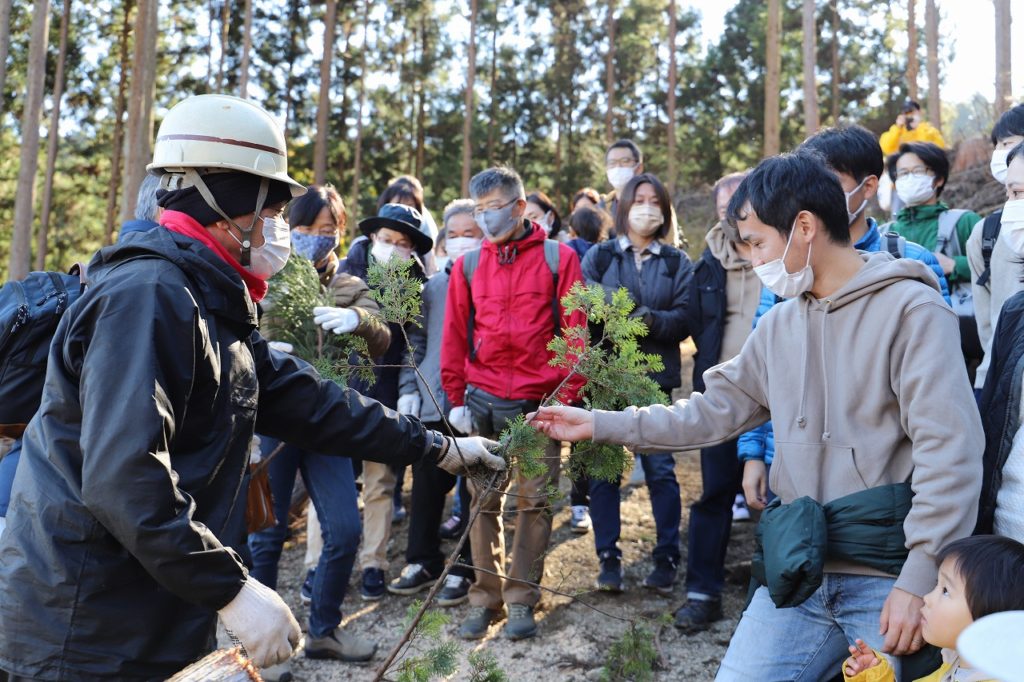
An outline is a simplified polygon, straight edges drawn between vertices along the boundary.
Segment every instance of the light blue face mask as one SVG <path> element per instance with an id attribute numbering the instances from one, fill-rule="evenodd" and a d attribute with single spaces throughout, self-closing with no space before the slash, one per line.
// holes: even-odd
<path id="1" fill-rule="evenodd" d="M 322 261 L 339 245 L 339 239 L 337 233 L 330 237 L 321 235 L 310 235 L 292 229 L 291 240 L 295 253 L 315 263 Z"/>
<path id="2" fill-rule="evenodd" d="M 519 222 L 519 218 L 513 219 L 511 214 L 515 207 L 517 199 L 513 199 L 502 207 L 488 209 L 473 215 L 477 224 L 489 241 L 495 242 L 514 230 Z"/>

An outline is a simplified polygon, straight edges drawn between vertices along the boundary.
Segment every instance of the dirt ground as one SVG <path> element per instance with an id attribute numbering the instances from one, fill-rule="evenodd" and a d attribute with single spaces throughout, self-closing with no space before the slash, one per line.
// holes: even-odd
<path id="1" fill-rule="evenodd" d="M 571 599 L 546 593 L 538 613 L 539 635 L 533 639 L 513 643 L 502 636 L 500 625 L 492 627 L 487 638 L 479 642 L 464 642 L 455 636 L 458 625 L 468 612 L 468 605 L 442 610 L 452 619 L 446 627 L 446 637 L 459 643 L 463 654 L 459 671 L 451 680 L 468 680 L 465 656 L 480 647 L 492 653 L 512 681 L 555 680 L 578 681 L 599 679 L 608 647 L 622 636 L 627 624 L 596 612 Z M 643 487 L 623 489 L 621 542 L 626 590 L 622 596 L 591 592 L 599 570 L 591 534 L 573 535 L 569 529 L 568 480 L 563 477 L 560 487 L 565 496 L 558 504 L 542 584 L 573 594 L 603 610 L 626 616 L 656 618 L 674 611 L 684 600 L 683 571 L 671 597 L 642 588 L 641 582 L 653 566 L 649 555 L 656 541 L 647 488 Z M 670 626 L 662 628 L 657 641 L 665 663 L 655 676 L 660 680 L 711 680 L 726 647 L 745 600 L 753 541 L 753 523 L 733 523 L 733 536 L 727 559 L 727 583 L 724 598 L 725 618 L 707 632 L 686 636 Z M 415 597 L 387 596 L 376 604 L 359 600 L 357 569 L 343 607 L 346 627 L 379 642 L 378 654 L 372 665 L 358 666 L 339 662 L 310 660 L 299 654 L 293 659 L 292 668 L 297 681 L 372 680 L 374 669 L 402 634 L 406 610 Z M 283 557 L 278 588 L 305 628 L 309 610 L 299 601 L 299 591 L 304 575 L 304 545 L 289 543 Z M 685 563 L 689 506 L 702 491 L 698 452 L 677 453 L 676 472 L 681 485 L 683 505 L 682 548 Z M 388 554 L 392 565 L 387 578 L 395 577 L 403 567 L 408 523 L 396 525 Z M 691 363 L 683 371 L 687 392 Z M 406 504 L 411 477 L 406 477 Z M 693 348 L 684 346 L 685 361 Z"/>

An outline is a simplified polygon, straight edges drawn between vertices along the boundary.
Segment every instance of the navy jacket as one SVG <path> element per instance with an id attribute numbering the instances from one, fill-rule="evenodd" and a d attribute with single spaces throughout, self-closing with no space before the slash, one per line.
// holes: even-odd
<path id="1" fill-rule="evenodd" d="M 693 276 L 689 287 L 687 311 L 688 327 L 696 347 L 693 376 L 693 391 L 702 393 L 706 389 L 702 378 L 705 371 L 718 364 L 724 333 L 727 301 L 726 296 L 726 286 L 727 278 L 725 270 L 719 261 L 711 253 L 710 248 L 706 248 L 693 268 Z"/>

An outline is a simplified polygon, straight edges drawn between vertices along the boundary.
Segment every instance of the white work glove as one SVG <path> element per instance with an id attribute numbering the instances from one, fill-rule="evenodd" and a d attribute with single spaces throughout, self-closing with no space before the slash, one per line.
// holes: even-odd
<path id="1" fill-rule="evenodd" d="M 359 325 L 360 319 L 358 313 L 352 309 L 327 306 L 317 306 L 313 308 L 314 322 L 325 330 L 332 331 L 336 334 L 342 334 L 354 332 Z"/>
<path id="2" fill-rule="evenodd" d="M 468 434 L 474 434 L 475 430 L 472 415 L 468 407 L 464 406 L 452 408 L 449 414 L 448 421 L 452 428 L 461 433 Z"/>
<path id="3" fill-rule="evenodd" d="M 217 612 L 226 630 L 241 642 L 248 656 L 258 668 L 268 667 L 288 659 L 300 641 L 301 633 L 300 627 L 289 608 L 277 593 L 262 584 L 250 575 L 235 598 Z"/>
<path id="4" fill-rule="evenodd" d="M 261 440 L 258 435 L 254 434 L 251 439 L 249 447 L 249 464 L 252 465 L 259 463 L 262 459 Z"/>
<path id="5" fill-rule="evenodd" d="M 421 398 L 417 393 L 403 394 L 398 398 L 397 405 L 397 409 L 401 414 L 412 417 L 419 417 L 421 406 Z"/>
<path id="6" fill-rule="evenodd" d="M 446 436 L 448 442 L 446 450 L 437 463 L 439 467 L 452 474 L 459 475 L 465 473 L 468 467 L 480 464 L 490 469 L 500 471 L 506 468 L 505 460 L 499 455 L 493 453 L 500 447 L 500 443 L 477 436 L 452 439 Z"/>
<path id="7" fill-rule="evenodd" d="M 289 343 L 280 341 L 268 341 L 268 346 L 275 350 L 283 353 L 292 354 L 294 350 L 293 345 Z"/>

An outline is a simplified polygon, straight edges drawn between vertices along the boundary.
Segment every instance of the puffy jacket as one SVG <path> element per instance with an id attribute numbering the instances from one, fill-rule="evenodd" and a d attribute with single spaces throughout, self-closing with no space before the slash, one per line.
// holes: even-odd
<path id="1" fill-rule="evenodd" d="M 628 291 L 636 306 L 632 314 L 643 319 L 649 333 L 639 341 L 641 352 L 656 354 L 662 359 L 665 368 L 651 377 L 667 392 L 681 384 L 681 369 L 679 343 L 690 335 L 687 311 L 693 267 L 687 255 L 667 244 L 659 244 L 659 252 L 646 261 L 638 273 L 632 250 L 625 252 L 617 238 L 602 243 L 589 251 L 582 264 L 583 274 L 588 284 L 598 283 L 610 293 L 622 287 Z M 601 273 L 599 265 L 602 251 L 609 257 L 607 268 Z M 674 271 L 669 269 L 672 257 L 676 266 Z"/>
<path id="2" fill-rule="evenodd" d="M 984 470 L 978 520 L 976 534 L 991 534 L 993 529 L 997 497 L 1002 483 L 1002 470 L 1011 451 L 1015 435 L 1020 428 L 1021 378 L 1024 373 L 1024 291 L 1009 297 L 1002 309 L 992 340 L 992 358 L 980 400 L 980 408 L 985 435 Z"/>
<path id="3" fill-rule="evenodd" d="M 42 405 L 26 431 L 6 530 L 0 544 L 0 669 L 33 679 L 164 679 L 213 648 L 217 611 L 235 598 L 247 574 L 237 554 L 220 540 L 245 509 L 244 476 L 253 429 L 312 451 L 342 455 L 370 453 L 383 462 L 408 463 L 436 454 L 435 435 L 420 424 L 319 376 L 302 360 L 271 350 L 256 330 L 256 309 L 236 271 L 200 242 L 166 229 L 156 229 L 99 252 L 88 269 L 94 283 L 62 317 L 50 349 Z"/>
<path id="4" fill-rule="evenodd" d="M 454 406 L 463 406 L 467 383 L 507 400 L 539 400 L 549 395 L 566 378 L 566 371 L 547 364 L 553 355 L 546 347 L 554 335 L 552 300 L 564 297 L 575 283 L 583 281 L 577 256 L 570 247 L 559 243 L 558 291 L 554 291 L 554 279 L 544 255 L 544 231 L 529 223 L 527 234 L 518 241 L 497 245 L 485 240 L 472 281 L 472 298 L 463 270 L 464 256 L 456 260 L 450 274 L 441 357 L 441 377 L 445 393 Z M 569 316 L 560 304 L 562 329 L 586 324 L 586 317 L 579 311 Z M 560 397 L 568 401 L 574 400 L 585 380 L 575 376 L 567 384 Z M 471 306 L 475 309 L 473 338 L 476 358 L 470 358 L 467 329 Z M 504 263 L 499 262 L 499 250 L 512 253 Z"/>
<path id="5" fill-rule="evenodd" d="M 880 146 L 883 152 L 887 156 L 896 152 L 901 144 L 913 142 L 927 142 L 935 144 L 942 148 L 946 147 L 940 131 L 926 121 L 921 121 L 914 129 L 909 130 L 905 127 L 894 124 L 880 136 Z"/>
<path id="6" fill-rule="evenodd" d="M 898 213 L 894 222 L 888 224 L 888 228 L 933 253 L 937 248 L 938 238 L 938 216 L 950 208 L 942 202 L 936 204 L 906 207 Z M 966 245 L 975 224 L 982 218 L 972 211 L 967 211 L 957 219 L 955 231 L 961 255 L 954 258 L 955 268 L 948 278 L 949 284 L 970 283 L 971 277 Z"/>

